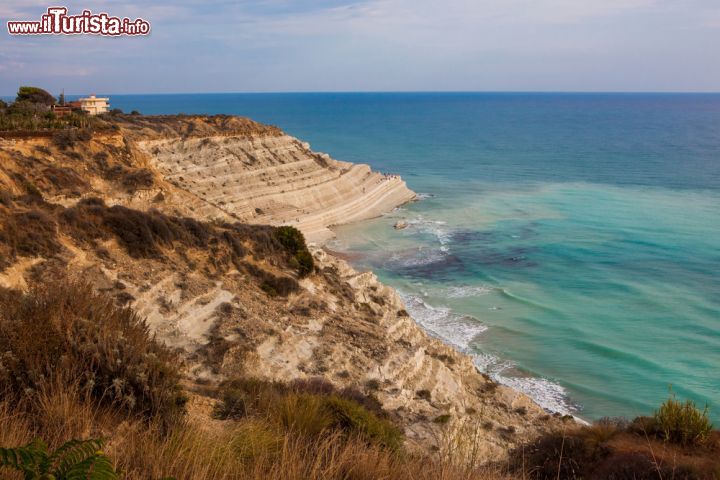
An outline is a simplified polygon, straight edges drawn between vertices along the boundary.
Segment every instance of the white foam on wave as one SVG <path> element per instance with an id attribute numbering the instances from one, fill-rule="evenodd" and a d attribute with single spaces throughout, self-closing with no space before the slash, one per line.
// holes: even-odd
<path id="1" fill-rule="evenodd" d="M 428 305 L 420 296 L 401 294 L 406 308 L 414 320 L 432 335 L 448 343 L 465 352 L 469 350 L 470 345 L 477 336 L 486 331 L 487 327 L 471 317 L 457 314 L 446 307 L 435 307 Z"/>
<path id="2" fill-rule="evenodd" d="M 452 286 L 447 288 L 444 295 L 449 298 L 462 298 L 475 297 L 485 295 L 490 293 L 494 290 L 490 287 L 484 286 Z"/>
<path id="3" fill-rule="evenodd" d="M 400 253 L 394 253 L 389 257 L 389 261 L 401 267 L 419 267 L 444 261 L 447 254 L 440 249 L 419 249 L 411 254 L 406 252 Z"/>
<path id="4" fill-rule="evenodd" d="M 488 329 L 475 318 L 455 313 L 449 308 L 432 306 L 425 302 L 422 297 L 400 292 L 407 310 L 415 321 L 431 335 L 471 355 L 478 369 L 487 374 L 497 382 L 524 393 L 534 399 L 537 404 L 548 411 L 572 415 L 578 408 L 570 402 L 566 391 L 562 386 L 546 378 L 522 376 L 510 374 L 516 368 L 512 362 L 501 360 L 496 356 L 482 352 L 478 352 L 470 348 L 481 334 Z M 458 288 L 458 292 L 468 293 L 474 288 L 478 292 L 486 293 L 491 290 L 484 287 L 450 287 Z"/>
<path id="5" fill-rule="evenodd" d="M 577 409 L 569 404 L 566 390 L 560 385 L 545 378 L 531 377 L 521 377 L 497 375 L 493 377 L 500 383 L 522 392 L 534 399 L 536 403 L 547 410 L 560 413 L 566 415 L 571 415 Z"/>
<path id="6" fill-rule="evenodd" d="M 408 226 L 416 229 L 421 232 L 430 234 L 436 237 L 440 245 L 447 251 L 447 245 L 451 242 L 452 233 L 446 228 L 447 222 L 438 220 L 432 220 L 426 219 L 421 215 L 415 218 L 407 220 Z"/>
<path id="7" fill-rule="evenodd" d="M 572 415 L 577 411 L 578 407 L 570 402 L 566 390 L 561 385 L 546 378 L 514 375 L 508 373 L 516 368 L 513 362 L 500 360 L 497 356 L 486 353 L 472 353 L 475 364 L 479 370 L 487 374 L 497 382 L 527 395 L 543 408 L 549 411 L 560 413 L 564 415 Z"/>

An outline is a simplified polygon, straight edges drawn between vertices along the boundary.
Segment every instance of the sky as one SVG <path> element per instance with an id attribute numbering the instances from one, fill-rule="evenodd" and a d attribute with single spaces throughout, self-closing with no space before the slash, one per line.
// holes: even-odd
<path id="1" fill-rule="evenodd" d="M 2 0 L 0 7 L 0 95 L 13 95 L 19 85 L 37 85 L 57 94 L 63 87 L 68 94 L 341 91 L 623 91 L 720 92 L 720 0 L 238 0 L 114 1 L 92 0 L 48 3 L 36 0 Z M 144 18 L 153 25 L 148 37 L 46 36 L 9 36 L 6 25 L 7 20 L 38 20 L 47 7 L 60 3 L 68 7 L 70 15 L 86 9 L 121 17 Z"/>

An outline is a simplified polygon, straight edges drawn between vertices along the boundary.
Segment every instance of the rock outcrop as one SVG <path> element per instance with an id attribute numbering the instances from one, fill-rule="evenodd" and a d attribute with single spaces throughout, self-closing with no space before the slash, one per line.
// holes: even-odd
<path id="1" fill-rule="evenodd" d="M 210 213 L 210 209 L 218 209 L 244 222 L 277 225 L 291 225 L 299 228 L 310 242 L 322 242 L 333 235 L 328 227 L 375 217 L 413 199 L 415 195 L 400 177 L 373 172 L 368 165 L 336 161 L 326 154 L 313 152 L 308 145 L 289 135 L 272 133 L 248 137 L 217 135 L 186 138 L 176 137 L 139 141 L 137 145 L 166 180 L 194 195 L 199 200 L 197 207 L 200 212 Z"/>

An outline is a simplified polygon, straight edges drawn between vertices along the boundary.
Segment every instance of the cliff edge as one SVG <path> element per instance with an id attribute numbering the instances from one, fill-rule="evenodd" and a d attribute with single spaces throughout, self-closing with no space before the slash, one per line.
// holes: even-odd
<path id="1" fill-rule="evenodd" d="M 184 353 L 186 381 L 193 385 L 213 384 L 241 375 L 284 381 L 321 376 L 340 386 L 359 386 L 379 400 L 404 428 L 408 445 L 431 452 L 463 450 L 476 461 L 500 460 L 513 448 L 559 423 L 526 396 L 494 382 L 474 368 L 471 358 L 428 336 L 409 316 L 397 294 L 369 272 L 361 273 L 319 248 L 311 248 L 315 267 L 308 275 L 298 275 L 297 261 L 279 246 L 275 228 L 256 224 L 292 224 L 316 242 L 331 236 L 328 226 L 378 215 L 415 197 L 401 179 L 373 172 L 366 166 L 335 161 L 275 128 L 236 117 L 122 117 L 109 121 L 105 129 L 91 136 L 65 132 L 52 138 L 0 139 L 0 286 L 24 289 L 38 280 L 66 275 L 80 277 L 140 313 L 160 340 Z M 472 439 L 458 445 L 457 438 Z"/>

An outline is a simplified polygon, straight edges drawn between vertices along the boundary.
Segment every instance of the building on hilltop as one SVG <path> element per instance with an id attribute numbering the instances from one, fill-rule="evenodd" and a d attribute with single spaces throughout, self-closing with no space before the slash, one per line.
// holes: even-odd
<path id="1" fill-rule="evenodd" d="M 93 94 L 88 97 L 81 98 L 79 99 L 80 105 L 83 110 L 87 112 L 91 115 L 96 115 L 109 112 L 109 98 L 105 97 L 97 97 Z"/>
<path id="2" fill-rule="evenodd" d="M 57 104 L 51 106 L 51 111 L 54 112 L 57 117 L 62 117 L 68 115 L 77 110 L 82 109 L 81 101 L 73 101 L 71 102 L 64 102 Z"/>

